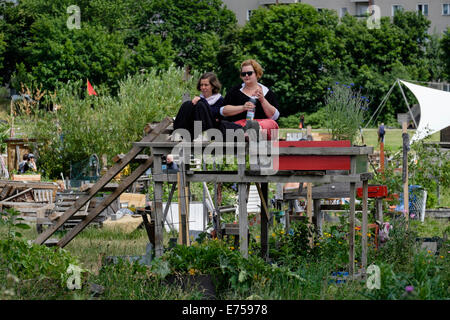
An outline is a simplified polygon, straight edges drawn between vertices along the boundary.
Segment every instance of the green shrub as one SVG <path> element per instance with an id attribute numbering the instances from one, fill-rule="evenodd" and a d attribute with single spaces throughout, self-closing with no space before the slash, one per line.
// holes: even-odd
<path id="1" fill-rule="evenodd" d="M 127 153 L 131 148 L 133 142 L 141 140 L 146 123 L 157 122 L 168 116 L 175 117 L 185 92 L 197 93 L 195 86 L 198 74 L 194 74 L 187 82 L 183 80 L 184 70 L 172 66 L 162 73 L 154 69 L 146 73 L 129 76 L 119 83 L 119 90 L 116 98 L 97 89 L 98 96 L 87 96 L 84 83 L 80 81 L 61 84 L 52 100 L 53 106 L 59 110 L 51 112 L 37 109 L 35 116 L 22 116 L 18 121 L 25 122 L 28 135 L 35 137 L 42 143 L 39 149 L 38 168 L 51 178 L 59 178 L 62 171 L 68 177 L 71 163 L 80 162 L 87 159 L 93 154 L 101 155 L 106 154 L 109 159 L 120 153 Z"/>
<path id="2" fill-rule="evenodd" d="M 328 88 L 328 93 L 325 99 L 326 103 L 324 109 L 326 116 L 326 127 L 332 135 L 332 139 L 343 140 L 349 140 L 354 143 L 359 130 L 363 123 L 364 117 L 364 112 L 368 109 L 369 99 L 362 95 L 360 91 L 355 89 L 348 85 L 341 85 L 337 82 L 332 88 Z"/>

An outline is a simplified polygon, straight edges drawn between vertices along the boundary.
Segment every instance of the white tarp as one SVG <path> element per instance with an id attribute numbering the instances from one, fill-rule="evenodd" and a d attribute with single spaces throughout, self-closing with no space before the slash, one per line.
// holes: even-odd
<path id="1" fill-rule="evenodd" d="M 420 108 L 420 120 L 416 132 L 412 138 L 411 143 L 424 138 L 449 126 L 450 126 L 450 92 L 443 91 L 414 84 L 401 80 L 400 80 L 414 95 L 418 100 Z"/>

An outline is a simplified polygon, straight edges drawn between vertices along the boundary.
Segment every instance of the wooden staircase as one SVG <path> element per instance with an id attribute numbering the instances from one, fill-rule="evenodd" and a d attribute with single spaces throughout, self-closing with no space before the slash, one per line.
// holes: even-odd
<path id="1" fill-rule="evenodd" d="M 67 234 L 57 242 L 57 246 L 63 248 L 88 225 L 106 208 L 141 176 L 153 163 L 153 156 L 149 156 L 143 157 L 138 155 L 146 148 L 134 145 L 130 151 L 122 157 L 118 157 L 117 161 L 89 190 L 86 194 L 81 196 L 56 220 L 54 224 L 42 233 L 35 239 L 34 243 L 39 244 L 44 244 L 57 230 L 83 207 L 100 191 L 120 172 L 130 163 L 134 161 L 138 158 L 140 164 L 129 176 L 122 180 L 115 190 L 93 209 L 89 210 L 87 216 L 70 230 Z M 146 134 L 140 142 L 151 142 L 156 140 L 163 133 L 167 132 L 166 130 L 173 121 L 171 118 L 167 117 L 154 127 L 147 125 L 145 129 Z"/>

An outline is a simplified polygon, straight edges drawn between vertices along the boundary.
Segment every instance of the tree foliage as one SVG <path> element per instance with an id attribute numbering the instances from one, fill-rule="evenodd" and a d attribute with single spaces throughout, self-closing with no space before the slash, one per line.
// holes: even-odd
<path id="1" fill-rule="evenodd" d="M 25 114 L 15 120 L 21 127 L 26 128 L 27 134 L 39 140 L 43 144 L 39 147 L 38 168 L 49 177 L 58 177 L 62 171 L 68 177 L 70 170 L 70 164 L 86 160 L 93 154 L 100 156 L 106 154 L 109 159 L 120 153 L 127 153 L 132 146 L 132 142 L 141 140 L 143 130 L 146 124 L 160 121 L 167 116 L 174 117 L 182 101 L 182 97 L 185 92 L 196 93 L 196 79 L 200 76 L 196 72 L 188 81 L 184 80 L 184 71 L 171 65 L 166 71 L 159 71 L 155 68 L 143 73 L 130 76 L 119 82 L 119 88 L 116 96 L 105 94 L 97 96 L 87 96 L 83 80 L 58 85 L 56 92 L 51 98 L 56 110 L 51 112 L 40 110 L 34 110 L 29 115 Z"/>
<path id="2" fill-rule="evenodd" d="M 445 71 L 444 69 L 446 79 L 450 81 L 450 27 L 448 27 L 442 38 L 441 43 L 441 49 L 440 56 L 442 59 L 445 66 Z"/>
<path id="3" fill-rule="evenodd" d="M 306 110 L 316 107 L 331 79 L 330 71 L 334 69 L 338 62 L 336 51 L 338 44 L 332 29 L 338 25 L 337 16 L 327 11 L 320 13 L 310 5 L 298 4 L 293 4 L 288 6 L 273 6 L 269 9 L 261 8 L 253 12 L 249 22 L 244 26 L 241 37 L 247 54 L 256 58 L 262 65 L 265 71 L 262 81 L 278 94 L 280 102 L 280 112 L 284 115 L 295 113 L 301 110 Z"/>

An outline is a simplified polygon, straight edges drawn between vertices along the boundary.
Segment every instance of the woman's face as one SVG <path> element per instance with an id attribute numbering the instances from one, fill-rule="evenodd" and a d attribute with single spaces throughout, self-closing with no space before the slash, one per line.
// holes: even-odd
<path id="1" fill-rule="evenodd" d="M 201 79 L 200 82 L 200 90 L 204 97 L 207 98 L 211 96 L 212 96 L 212 92 L 213 88 L 211 84 L 210 83 L 209 79 Z"/>
<path id="2" fill-rule="evenodd" d="M 245 65 L 247 66 L 242 67 L 241 72 L 241 78 L 244 82 L 247 85 L 257 83 L 257 77 L 254 69 L 253 66 L 249 65 Z M 251 73 L 250 75 L 248 74 Z"/>

